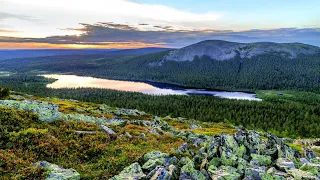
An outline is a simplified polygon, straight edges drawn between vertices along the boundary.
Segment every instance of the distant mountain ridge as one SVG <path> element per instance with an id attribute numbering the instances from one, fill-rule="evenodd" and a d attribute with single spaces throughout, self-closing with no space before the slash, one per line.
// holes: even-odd
<path id="1" fill-rule="evenodd" d="M 54 56 L 75 55 L 97 55 L 95 54 L 104 55 L 117 56 L 132 55 L 136 56 L 137 55 L 142 55 L 146 54 L 155 53 L 168 50 L 172 50 L 173 49 L 165 48 L 161 48 L 151 47 L 153 48 L 149 48 L 127 49 L 30 49 L 8 50 L 0 50 L 0 60 L 12 59 L 21 58 L 34 58 L 39 57 Z"/>
<path id="2" fill-rule="evenodd" d="M 38 57 L 53 56 L 72 55 L 77 55 L 96 54 L 103 54 L 115 51 L 115 49 L 15 49 L 11 50 L 7 49 L 2 49 L 4 50 L 0 50 L 0 60 L 12 59 L 19 58 L 31 58 Z"/>
<path id="3" fill-rule="evenodd" d="M 157 48 L 154 47 L 150 48 L 146 48 L 130 49 L 126 49 L 114 51 L 108 52 L 107 55 L 117 55 L 115 56 L 119 55 L 124 56 L 130 55 L 131 56 L 136 56 L 148 54 L 157 53 L 164 51 L 173 50 L 172 48 Z"/>
<path id="4" fill-rule="evenodd" d="M 200 59 L 203 56 L 207 56 L 213 59 L 218 60 L 225 60 L 233 58 L 238 55 L 242 58 L 250 58 L 257 55 L 265 54 L 271 52 L 275 52 L 287 54 L 289 58 L 294 58 L 301 54 L 310 55 L 316 54 L 320 54 L 320 48 L 315 46 L 298 43 L 280 43 L 268 42 L 246 43 L 241 43 L 225 41 L 217 40 L 206 40 L 180 49 L 174 50 L 164 57 L 164 60 L 185 61 L 192 61 L 197 55 Z"/>

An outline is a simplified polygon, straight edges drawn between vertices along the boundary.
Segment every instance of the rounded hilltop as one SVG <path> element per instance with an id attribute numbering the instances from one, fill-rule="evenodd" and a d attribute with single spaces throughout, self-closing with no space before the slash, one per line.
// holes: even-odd
<path id="1" fill-rule="evenodd" d="M 288 57 L 293 58 L 298 57 L 296 56 L 306 54 L 304 55 L 320 54 L 320 48 L 315 46 L 299 43 L 283 43 L 267 42 L 245 43 L 241 43 L 233 42 L 218 40 L 206 40 L 198 43 L 187 46 L 183 48 L 171 51 L 164 59 L 166 60 L 183 61 L 192 61 L 197 55 L 198 57 L 207 56 L 216 60 L 225 60 L 230 59 L 236 57 L 238 53 L 241 58 L 250 58 L 254 56 L 273 52 L 282 53 L 288 55 Z"/>

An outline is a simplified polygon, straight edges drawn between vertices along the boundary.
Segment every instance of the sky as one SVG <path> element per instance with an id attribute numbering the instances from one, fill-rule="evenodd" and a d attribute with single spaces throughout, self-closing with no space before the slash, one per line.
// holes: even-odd
<path id="1" fill-rule="evenodd" d="M 97 48 L 101 49 L 114 48 L 119 49 L 153 47 L 163 47 L 180 48 L 204 40 L 211 40 L 215 39 L 247 43 L 251 42 L 268 41 L 285 43 L 298 42 L 320 46 L 320 0 L 314 0 L 232 0 L 0 0 L 0 49 L 75 48 Z"/>

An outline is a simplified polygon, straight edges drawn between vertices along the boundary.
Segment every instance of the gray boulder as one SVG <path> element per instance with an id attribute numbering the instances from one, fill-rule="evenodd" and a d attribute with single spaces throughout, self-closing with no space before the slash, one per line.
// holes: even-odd
<path id="1" fill-rule="evenodd" d="M 295 169 L 295 166 L 293 162 L 288 159 L 284 158 L 280 158 L 276 160 L 276 166 L 281 170 L 285 171 L 289 169 Z"/>
<path id="2" fill-rule="evenodd" d="M 162 167 L 158 169 L 150 179 L 153 180 L 169 180 L 171 179 L 171 175 L 170 175 L 169 171 L 167 171 L 164 167 L 163 169 Z"/>
<path id="3" fill-rule="evenodd" d="M 52 164 L 46 161 L 42 161 L 34 164 L 33 166 L 39 167 L 43 167 L 46 171 L 46 174 L 48 174 L 46 178 L 46 180 L 80 180 L 80 175 L 76 170 L 72 169 L 64 169 L 58 166 L 59 165 Z"/>
<path id="4" fill-rule="evenodd" d="M 310 163 L 306 163 L 302 165 L 299 169 L 303 171 L 309 172 L 319 177 L 320 179 L 320 165 L 318 164 Z"/>
<path id="5" fill-rule="evenodd" d="M 272 162 L 272 160 L 270 156 L 267 156 L 255 154 L 251 154 L 252 159 L 250 164 L 254 164 L 258 166 L 269 166 Z"/>
<path id="6" fill-rule="evenodd" d="M 209 167 L 208 171 L 210 175 L 212 180 L 227 180 L 225 179 L 232 180 L 236 180 L 240 179 L 241 175 L 242 174 L 238 173 L 237 169 L 234 168 L 229 166 L 222 166 L 219 168 Z"/>
<path id="7" fill-rule="evenodd" d="M 152 121 L 151 122 L 150 126 L 154 127 L 155 128 L 159 128 L 164 131 L 174 130 L 170 125 L 169 127 L 168 123 L 162 120 L 158 117 L 154 117 Z"/>
<path id="8" fill-rule="evenodd" d="M 38 115 L 40 120 L 44 121 L 49 122 L 56 120 L 63 119 L 64 117 L 63 113 L 60 113 L 58 109 L 59 109 L 58 105 L 51 103 L 44 102 L 38 101 L 34 101 L 26 100 L 22 101 L 6 100 L 0 100 L 0 105 L 12 107 L 19 110 L 29 111 L 34 113 Z"/>
<path id="9" fill-rule="evenodd" d="M 291 175 L 294 179 L 309 180 L 319 180 L 319 178 L 311 173 L 309 172 L 303 171 L 299 169 L 290 169 L 286 171 L 288 172 L 287 173 Z"/>
<path id="10" fill-rule="evenodd" d="M 193 123 L 192 122 L 189 128 L 190 129 L 194 130 L 192 129 L 198 129 L 203 128 L 201 126 Z"/>
<path id="11" fill-rule="evenodd" d="M 134 163 L 127 167 L 117 175 L 109 179 L 112 180 L 138 180 L 144 178 L 146 176 L 143 172 L 140 165 L 138 163 Z"/>
<path id="12" fill-rule="evenodd" d="M 107 133 L 107 134 L 111 135 L 115 135 L 116 133 L 111 129 L 103 125 L 98 126 L 101 128 L 99 129 L 101 129 Z"/>
<path id="13" fill-rule="evenodd" d="M 201 172 L 195 169 L 194 164 L 191 160 L 190 162 L 189 162 L 181 168 L 179 179 L 182 180 L 205 180 L 207 179 L 205 175 Z"/>

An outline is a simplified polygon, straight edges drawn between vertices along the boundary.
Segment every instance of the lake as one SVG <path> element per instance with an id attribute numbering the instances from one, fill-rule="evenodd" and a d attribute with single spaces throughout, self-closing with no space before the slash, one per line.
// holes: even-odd
<path id="1" fill-rule="evenodd" d="M 41 75 L 47 78 L 57 79 L 52 83 L 47 85 L 47 88 L 61 89 L 62 88 L 99 88 L 116 90 L 134 92 L 140 92 L 145 94 L 158 95 L 206 95 L 218 97 L 223 98 L 243 100 L 261 101 L 262 99 L 257 98 L 254 93 L 236 92 L 220 91 L 216 91 L 201 89 L 192 89 L 171 85 L 159 83 L 137 82 L 133 81 L 115 80 L 98 78 L 70 75 L 46 74 L 48 75 Z"/>

